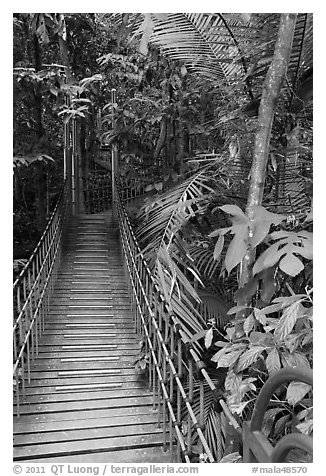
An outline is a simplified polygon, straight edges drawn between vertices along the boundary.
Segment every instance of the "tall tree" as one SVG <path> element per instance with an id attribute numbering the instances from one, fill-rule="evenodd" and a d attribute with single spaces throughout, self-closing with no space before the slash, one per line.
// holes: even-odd
<path id="1" fill-rule="evenodd" d="M 279 28 L 273 58 L 268 70 L 263 86 L 263 90 L 258 115 L 257 129 L 253 154 L 253 159 L 250 176 L 250 184 L 246 208 L 246 214 L 249 219 L 249 236 L 247 253 L 242 261 L 239 282 L 239 286 L 242 287 L 247 283 L 252 276 L 252 268 L 255 258 L 255 251 L 251 243 L 254 232 L 255 207 L 262 204 L 267 166 L 269 157 L 271 133 L 275 111 L 289 63 L 296 20 L 296 14 L 282 14 L 280 20 Z M 240 311 L 237 317 L 242 320 L 245 311 Z M 237 304 L 243 305 L 248 303 L 241 299 Z M 238 329 L 241 333 L 241 325 L 238 325 Z"/>

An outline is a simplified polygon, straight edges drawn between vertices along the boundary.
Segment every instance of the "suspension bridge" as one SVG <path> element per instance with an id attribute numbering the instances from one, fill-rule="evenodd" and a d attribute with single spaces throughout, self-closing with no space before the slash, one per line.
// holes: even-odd
<path id="1" fill-rule="evenodd" d="M 208 373 L 204 364 L 165 301 L 138 246 L 124 206 L 126 200 L 136 196 L 113 182 L 110 192 L 102 195 L 107 198 L 108 209 L 99 213 L 79 214 L 73 212 L 70 194 L 66 186 L 35 250 L 14 284 L 13 368 L 14 384 L 14 460 L 29 462 L 125 462 L 136 463 L 197 462 L 202 460 L 213 463 L 223 456 L 221 442 L 216 441 L 213 448 L 207 441 L 204 424 L 205 418 L 204 395 L 209 392 L 243 446 L 243 462 L 282 462 L 293 447 L 312 454 L 312 439 L 306 435 L 292 434 L 283 437 L 274 448 L 262 432 L 263 417 L 272 394 L 278 386 L 294 380 L 312 384 L 312 373 L 299 369 L 283 369 L 265 384 L 257 401 L 252 420 L 240 428 Z M 144 375 L 135 373 L 134 364 L 141 352 L 146 364 Z"/>

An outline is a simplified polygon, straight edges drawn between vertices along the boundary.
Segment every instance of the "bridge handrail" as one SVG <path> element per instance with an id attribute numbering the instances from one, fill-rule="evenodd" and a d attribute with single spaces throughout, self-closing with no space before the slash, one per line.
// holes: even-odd
<path id="1" fill-rule="evenodd" d="M 49 306 L 49 300 L 53 290 L 56 274 L 60 260 L 62 231 L 68 205 L 67 187 L 65 183 L 62 192 L 53 212 L 41 237 L 31 256 L 13 285 L 14 295 L 13 351 L 14 355 L 13 371 L 16 397 L 17 413 L 19 417 L 20 383 L 23 397 L 25 393 L 25 380 L 30 381 L 30 367 L 31 361 L 38 352 L 38 345 L 39 339 L 44 329 L 44 318 Z"/>
<path id="2" fill-rule="evenodd" d="M 203 430 L 204 416 L 204 385 L 208 386 L 213 393 L 215 400 L 220 406 L 241 439 L 242 433 L 239 425 L 231 413 L 224 400 L 220 396 L 216 386 L 208 374 L 204 364 L 197 352 L 193 347 L 159 288 L 139 247 L 123 203 L 123 192 L 116 183 L 114 202 L 117 213 L 124 254 L 134 296 L 136 307 L 140 320 L 137 324 L 137 330 L 146 337 L 153 370 L 150 379 L 154 394 L 162 392 L 162 414 L 163 426 L 165 431 L 166 406 L 169 412 L 170 430 L 170 445 L 172 450 L 172 426 L 177 436 L 178 460 L 182 452 L 185 462 L 190 462 L 189 457 L 192 451 L 191 435 L 193 431 L 197 432 L 200 444 L 209 462 L 216 462 L 205 438 Z M 198 381 L 200 396 L 200 416 L 198 421 L 192 406 L 194 390 L 194 368 L 196 368 L 199 376 Z M 187 437 L 185 438 L 182 432 L 181 421 L 181 398 L 188 413 L 187 422 Z M 175 399 L 173 381 L 175 382 L 177 403 L 176 417 L 172 403 Z M 180 377 L 185 373 L 187 377 L 186 389 Z M 183 356 L 186 351 L 188 356 L 187 367 L 185 366 Z M 154 350 L 153 341 L 158 348 Z M 154 389 L 156 385 L 162 389 Z M 155 378 L 154 371 L 157 375 L 157 382 Z M 169 373 L 170 381 L 166 378 Z M 171 389 L 167 388 L 169 383 Z"/>

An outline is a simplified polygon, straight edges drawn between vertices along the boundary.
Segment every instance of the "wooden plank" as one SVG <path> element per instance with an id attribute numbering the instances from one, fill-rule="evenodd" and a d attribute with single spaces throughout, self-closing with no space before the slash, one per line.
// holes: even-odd
<path id="1" fill-rule="evenodd" d="M 79 464 L 88 463 L 107 463 L 108 461 L 111 463 L 127 463 L 131 464 L 140 463 L 171 463 L 176 460 L 170 453 L 169 451 L 164 452 L 161 447 L 157 446 L 158 447 L 148 447 L 139 449 L 135 448 L 131 450 L 125 450 L 108 452 L 84 454 L 73 456 L 67 456 L 43 459 L 32 459 L 28 461 L 31 463 L 56 463 L 60 464 L 65 463 L 81 463 Z"/>
<path id="2" fill-rule="evenodd" d="M 157 424 L 157 415 L 153 413 L 148 414 L 143 414 L 123 416 L 118 416 L 115 418 L 101 417 L 103 418 L 95 418 L 81 419 L 73 421 L 62 421 L 25 423 L 15 423 L 14 432 L 17 436 L 26 434 L 72 430 L 76 430 L 88 428 L 94 428 L 109 427 L 113 428 L 117 426 L 126 426 L 140 424 Z"/>
<path id="3" fill-rule="evenodd" d="M 82 357 L 86 354 L 90 357 L 96 357 L 117 356 L 121 355 L 121 347 L 119 344 L 119 348 L 114 349 L 111 348 L 91 346 L 86 348 L 83 345 L 82 347 L 78 346 L 77 348 L 73 346 L 65 346 L 59 350 L 52 349 L 52 351 L 48 353 L 42 352 L 42 358 L 46 359 L 68 357 Z M 128 355 L 133 356 L 134 358 L 138 355 L 139 351 L 137 348 L 128 348 L 126 345 L 123 350 L 128 352 Z"/>
<path id="4" fill-rule="evenodd" d="M 158 428 L 156 423 L 140 423 L 136 425 L 128 425 L 109 427 L 106 426 L 90 427 L 83 429 L 76 429 L 76 430 L 68 428 L 62 431 L 35 433 L 14 436 L 14 442 L 15 450 L 21 447 L 29 445 L 44 445 L 54 443 L 54 444 L 67 442 L 72 443 L 82 440 L 110 438 L 123 438 L 133 436 L 162 434 L 162 430 Z"/>
<path id="5" fill-rule="evenodd" d="M 103 369 L 92 372 L 91 370 L 87 370 L 83 372 L 82 370 L 76 371 L 65 371 L 61 372 L 57 370 L 50 370 L 44 371 L 31 369 L 31 380 L 38 380 L 43 379 L 46 381 L 50 379 L 58 378 L 58 379 L 62 378 L 87 377 L 93 376 L 94 377 L 105 376 L 110 377 L 110 373 L 112 375 L 120 374 L 125 377 L 129 377 L 135 374 L 134 368 L 130 367 L 124 368 L 107 370 Z"/>
<path id="6" fill-rule="evenodd" d="M 131 343 L 127 344 L 122 344 L 90 344 L 86 345 L 84 344 L 55 346 L 51 346 L 47 348 L 42 346 L 39 350 L 39 357 L 47 359 L 52 358 L 64 356 L 81 356 L 86 354 L 90 356 L 97 355 L 102 356 L 108 355 L 108 350 L 110 355 L 120 355 L 123 350 L 124 354 L 127 351 L 129 355 L 135 356 L 139 351 L 139 346 L 135 344 Z M 119 347 L 111 347 L 115 345 Z"/>
<path id="7" fill-rule="evenodd" d="M 61 442 L 50 444 L 45 444 L 21 447 L 15 448 L 14 457 L 14 461 L 18 461 L 24 459 L 28 460 L 31 456 L 35 457 L 36 456 L 45 458 L 49 456 L 55 456 L 76 455 L 94 453 L 98 453 L 104 451 L 113 451 L 125 449 L 143 448 L 145 447 L 162 446 L 163 435 L 159 433 L 158 434 L 154 434 L 134 436 L 123 436 L 115 438 L 89 439 L 81 441 L 65 442 Z"/>
<path id="8" fill-rule="evenodd" d="M 94 409 L 88 409 L 77 411 L 72 411 L 48 413 L 33 415 L 35 414 L 23 414 L 18 418 L 14 415 L 14 425 L 17 423 L 24 424 L 43 423 L 47 425 L 52 422 L 66 421 L 67 422 L 79 421 L 82 419 L 116 418 L 121 416 L 142 415 L 153 414 L 153 410 L 151 405 L 141 407 L 106 408 L 102 409 L 98 408 Z"/>
<path id="9" fill-rule="evenodd" d="M 107 452 L 84 454 L 72 456 L 66 456 L 62 457 L 58 456 L 54 458 L 38 459 L 30 459 L 29 462 L 34 464 L 37 463 L 55 463 L 59 464 L 66 463 L 76 463 L 80 464 L 89 463 L 127 463 L 131 464 L 148 463 L 170 463 L 177 460 L 167 450 L 165 453 L 161 447 L 146 447 L 139 449 L 135 448 L 131 450 L 122 450 L 111 452 Z"/>
<path id="10" fill-rule="evenodd" d="M 143 380 L 137 375 L 135 374 L 134 369 L 120 369 L 119 374 L 115 373 L 111 375 L 83 375 L 67 377 L 61 377 L 54 373 L 48 373 L 48 376 L 43 378 L 38 379 L 38 374 L 37 372 L 31 375 L 31 381 L 28 385 L 27 389 L 37 389 L 40 387 L 53 387 L 59 385 L 70 385 L 86 383 L 98 383 L 105 382 L 109 383 L 116 382 L 122 382 L 125 386 L 128 382 L 132 385 L 137 384 L 147 387 L 147 382 Z"/>
<path id="11" fill-rule="evenodd" d="M 100 409 L 109 409 L 126 407 L 147 406 L 152 403 L 152 397 L 144 395 L 140 397 L 128 397 L 124 399 L 105 399 L 104 401 L 98 400 L 92 400 L 65 402 L 53 402 L 29 404 L 21 403 L 20 408 L 21 415 L 28 414 L 53 413 L 78 411 Z M 15 409 L 16 405 L 14 405 L 14 413 Z"/>
<path id="12" fill-rule="evenodd" d="M 33 395 L 28 395 L 23 399 L 21 399 L 21 404 L 26 405 L 33 405 L 39 403 L 45 404 L 50 403 L 75 402 L 81 401 L 104 400 L 112 401 L 117 400 L 121 401 L 121 406 L 128 405 L 127 399 L 131 398 L 151 397 L 151 393 L 142 389 L 124 389 L 123 392 L 113 392 L 104 388 L 100 390 L 91 392 L 90 393 L 88 387 L 82 391 L 63 393 L 59 391 L 57 393 L 55 387 L 55 392 L 51 394 Z M 58 387 L 61 389 L 64 387 Z"/>
<path id="13" fill-rule="evenodd" d="M 146 382 L 136 379 L 132 380 L 120 379 L 116 378 L 114 381 L 109 382 L 97 379 L 93 380 L 92 378 L 90 382 L 82 381 L 78 383 L 71 381 L 53 382 L 53 384 L 41 386 L 33 385 L 32 387 L 28 386 L 25 390 L 26 396 L 31 395 L 37 395 L 39 396 L 47 394 L 52 394 L 57 392 L 61 392 L 63 393 L 67 391 L 74 392 L 78 392 L 82 389 L 90 391 L 96 391 L 100 389 L 106 389 L 111 390 L 112 394 L 114 391 L 117 398 L 127 390 L 147 389 Z"/>

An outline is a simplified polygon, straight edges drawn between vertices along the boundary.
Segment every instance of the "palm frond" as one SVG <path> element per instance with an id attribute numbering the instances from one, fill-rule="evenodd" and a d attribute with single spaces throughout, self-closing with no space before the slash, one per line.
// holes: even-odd
<path id="1" fill-rule="evenodd" d="M 195 382 L 193 396 L 193 401 L 192 406 L 195 416 L 199 422 L 203 418 L 204 430 L 204 434 L 205 438 L 214 458 L 218 462 L 223 457 L 225 446 L 227 422 L 223 413 L 220 413 L 215 410 L 215 402 L 214 395 L 206 383 L 204 386 L 204 399 L 201 406 L 200 386 L 199 382 Z M 194 428 L 191 435 L 192 448 L 200 447 L 200 443 L 198 435 Z M 186 427 L 187 417 L 187 410 L 183 409 L 181 417 L 184 423 L 184 427 Z M 184 389 L 188 389 L 187 384 Z M 201 414 L 201 409 L 203 409 L 203 414 Z"/>
<path id="2" fill-rule="evenodd" d="M 159 249 L 165 245 L 169 249 L 174 238 L 179 232 L 188 220 L 193 216 L 200 206 L 200 203 L 205 194 L 214 192 L 207 184 L 209 177 L 206 167 L 161 195 L 148 206 L 141 209 L 139 215 L 142 219 L 140 224 L 136 230 L 136 236 L 148 261 L 151 265 L 156 260 Z"/>

